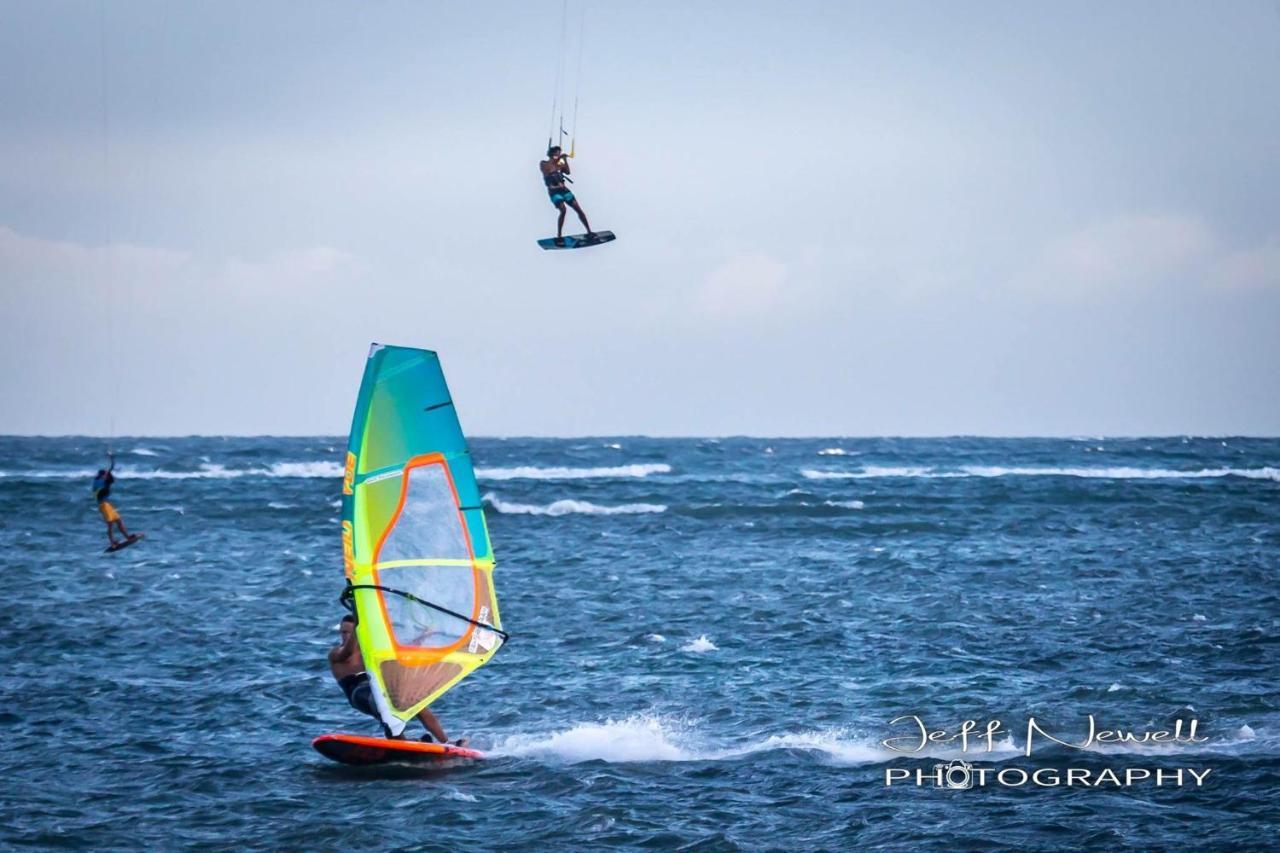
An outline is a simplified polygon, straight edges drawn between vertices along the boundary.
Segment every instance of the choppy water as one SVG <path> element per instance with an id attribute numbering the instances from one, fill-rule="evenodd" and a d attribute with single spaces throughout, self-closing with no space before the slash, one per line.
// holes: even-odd
<path id="1" fill-rule="evenodd" d="M 442 773 L 393 768 L 358 772 L 325 762 L 308 744 L 319 732 L 375 730 L 346 705 L 324 662 L 340 612 L 340 438 L 118 440 L 121 474 L 113 496 L 129 527 L 147 532 L 143 544 L 109 557 L 89 489 L 100 440 L 0 438 L 0 521 L 6 534 L 0 770 L 0 840 L 11 845 L 110 847 L 468 848 L 529 846 L 741 848 L 1226 846 L 1274 843 L 1280 811 L 1280 439 L 474 440 L 499 566 L 496 577 L 510 644 L 434 707 L 452 735 L 469 734 L 494 760 Z M 919 715 L 937 729 L 997 718 L 1015 731 L 991 753 L 969 753 L 978 768 L 1212 769 L 1202 787 L 987 786 L 966 791 L 885 783 L 885 768 L 928 769 L 961 753 L 951 745 L 911 758 L 880 746 L 896 716 Z M 1197 717 L 1204 744 L 1020 753 L 1027 716 L 1076 739 L 1091 712 L 1103 727 L 1148 730 Z"/>

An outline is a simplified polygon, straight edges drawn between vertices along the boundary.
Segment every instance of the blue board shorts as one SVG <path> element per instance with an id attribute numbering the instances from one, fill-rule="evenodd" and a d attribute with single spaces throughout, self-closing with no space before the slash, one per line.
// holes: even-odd
<path id="1" fill-rule="evenodd" d="M 549 188 L 548 190 L 551 203 L 557 207 L 562 203 L 572 202 L 576 196 L 566 187 L 560 187 L 558 188 Z"/>

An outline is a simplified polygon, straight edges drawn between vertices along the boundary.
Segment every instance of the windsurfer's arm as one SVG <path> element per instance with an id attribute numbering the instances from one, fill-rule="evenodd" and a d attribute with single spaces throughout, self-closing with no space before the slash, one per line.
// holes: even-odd
<path id="1" fill-rule="evenodd" d="M 439 743 L 445 744 L 449 743 L 448 737 L 442 727 L 435 715 L 429 710 L 424 708 L 418 715 L 419 720 L 424 724 L 424 726 Z"/>
<path id="2" fill-rule="evenodd" d="M 109 467 L 107 470 L 110 474 L 114 469 L 114 462 L 115 464 L 114 455 L 112 452 L 108 451 Z"/>
<path id="3" fill-rule="evenodd" d="M 353 655 L 357 648 L 357 641 L 354 631 L 346 641 L 332 648 L 329 653 L 329 660 L 336 663 L 342 663 L 348 661 Z"/>

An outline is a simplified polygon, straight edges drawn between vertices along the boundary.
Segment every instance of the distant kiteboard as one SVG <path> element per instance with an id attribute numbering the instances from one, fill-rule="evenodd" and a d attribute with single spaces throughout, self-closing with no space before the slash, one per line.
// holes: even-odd
<path id="1" fill-rule="evenodd" d="M 339 733 L 322 735 L 313 740 L 312 745 L 316 750 L 327 758 L 343 764 L 363 766 L 393 763 L 407 763 L 444 766 L 448 763 L 480 759 L 484 758 L 483 753 L 468 748 L 451 745 L 407 740 L 398 740 Z"/>
<path id="2" fill-rule="evenodd" d="M 562 241 L 564 245 L 557 245 L 556 238 L 547 238 L 538 240 L 538 245 L 545 250 L 577 249 L 613 241 L 617 238 L 612 231 L 599 231 L 590 236 L 584 234 L 564 236 Z"/>
<path id="3" fill-rule="evenodd" d="M 104 551 L 104 553 L 111 553 L 127 547 L 144 538 L 144 533 L 130 534 L 126 539 L 109 545 Z"/>

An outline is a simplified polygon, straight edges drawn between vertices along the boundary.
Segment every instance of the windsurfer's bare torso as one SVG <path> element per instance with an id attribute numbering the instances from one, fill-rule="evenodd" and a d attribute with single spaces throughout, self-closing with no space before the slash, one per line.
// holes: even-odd
<path id="1" fill-rule="evenodd" d="M 328 656 L 331 671 L 336 680 L 340 682 L 346 677 L 364 672 L 365 668 L 359 646 L 356 640 L 354 630 L 344 632 L 344 641 L 330 649 Z"/>

